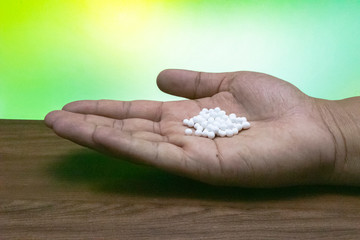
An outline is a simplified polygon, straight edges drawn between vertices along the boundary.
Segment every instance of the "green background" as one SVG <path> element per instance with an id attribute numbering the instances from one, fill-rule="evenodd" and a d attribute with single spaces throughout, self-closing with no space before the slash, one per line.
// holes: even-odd
<path id="1" fill-rule="evenodd" d="M 165 68 L 179 68 L 215 72 L 247 70 L 264 72 L 289 81 L 311 96 L 330 99 L 338 99 L 360 95 L 360 1 L 296 1 L 182 0 L 143 0 L 139 1 L 91 0 L 84 1 L 68 0 L 0 0 L 0 118 L 15 119 L 42 119 L 48 111 L 61 108 L 67 102 L 84 99 L 108 99 L 131 100 L 137 99 L 168 100 L 179 99 L 162 93 L 157 89 L 155 81 L 158 73 Z"/>

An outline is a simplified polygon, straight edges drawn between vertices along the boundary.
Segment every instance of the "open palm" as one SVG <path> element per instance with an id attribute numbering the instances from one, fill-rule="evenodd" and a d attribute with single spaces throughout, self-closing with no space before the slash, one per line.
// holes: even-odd
<path id="1" fill-rule="evenodd" d="M 167 93 L 192 99 L 188 100 L 167 102 L 145 101 L 135 101 L 129 102 L 108 100 L 90 101 L 78 101 L 67 104 L 62 111 L 53 111 L 46 116 L 45 122 L 60 136 L 87 147 L 117 156 L 130 156 L 135 162 L 147 164 L 181 175 L 213 184 L 261 187 L 319 183 L 325 182 L 331 176 L 333 168 L 333 144 L 331 136 L 319 113 L 317 100 L 306 95 L 289 83 L 268 75 L 254 72 L 206 73 L 182 70 L 165 70 L 158 75 L 158 87 Z M 201 137 L 185 135 L 182 120 L 197 115 L 202 108 L 214 108 L 218 106 L 227 112 L 247 117 L 252 127 L 232 137 L 210 139 Z"/>

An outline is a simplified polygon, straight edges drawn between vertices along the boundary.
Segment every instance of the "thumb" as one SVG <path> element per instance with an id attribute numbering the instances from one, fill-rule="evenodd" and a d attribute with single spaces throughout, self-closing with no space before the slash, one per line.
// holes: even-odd
<path id="1" fill-rule="evenodd" d="M 176 69 L 166 69 L 159 73 L 157 80 L 157 84 L 160 90 L 167 93 L 177 96 L 193 99 L 201 98 L 206 97 L 210 97 L 215 94 L 222 91 L 227 91 L 229 87 L 230 81 L 234 78 L 235 74 L 234 72 L 228 73 L 210 73 Z"/>

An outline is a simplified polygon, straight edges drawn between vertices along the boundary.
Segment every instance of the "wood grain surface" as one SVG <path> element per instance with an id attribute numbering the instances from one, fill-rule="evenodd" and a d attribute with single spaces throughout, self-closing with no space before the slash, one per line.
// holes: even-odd
<path id="1" fill-rule="evenodd" d="M 115 159 L 82 147 L 58 137 L 40 121 L 10 120 L 0 120 L 0 239 L 360 239 L 360 189 L 355 187 L 329 186 L 294 187 L 273 189 L 250 189 L 211 186 L 169 174 L 153 168 L 131 164 L 124 159 Z"/>

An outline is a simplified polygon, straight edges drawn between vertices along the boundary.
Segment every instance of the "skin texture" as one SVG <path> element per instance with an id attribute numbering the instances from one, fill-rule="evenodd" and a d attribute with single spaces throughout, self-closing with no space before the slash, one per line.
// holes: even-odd
<path id="1" fill-rule="evenodd" d="M 60 136 L 92 149 L 119 157 L 128 156 L 136 163 L 151 165 L 182 176 L 217 185 L 231 185 L 247 187 L 272 187 L 311 184 L 335 184 L 341 174 L 335 169 L 343 169 L 343 164 L 336 159 L 344 154 L 334 139 L 334 132 L 325 101 L 307 96 L 290 83 L 266 74 L 251 72 L 209 73 L 171 69 L 160 72 L 156 83 L 163 92 L 191 99 L 171 102 L 141 101 L 128 102 L 108 100 L 72 102 L 64 106 L 63 110 L 50 112 L 44 122 Z M 251 124 L 251 129 L 241 131 L 238 135 L 228 138 L 217 138 L 213 140 L 201 137 L 185 135 L 182 120 L 197 115 L 202 108 L 214 108 L 218 106 L 228 114 L 233 113 L 246 117 Z"/>
<path id="2" fill-rule="evenodd" d="M 321 99 L 317 99 L 318 104 L 320 107 L 318 108 L 324 122 L 332 136 L 334 144 L 334 157 L 335 159 L 333 173 L 333 183 L 336 184 L 360 186 L 360 97 L 354 97 L 336 101 L 330 101 Z"/>

